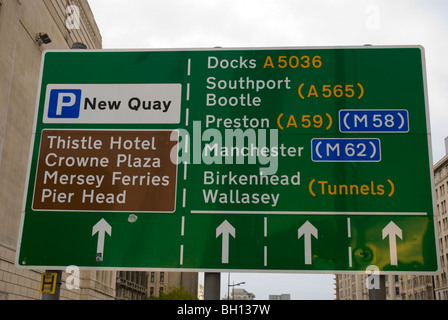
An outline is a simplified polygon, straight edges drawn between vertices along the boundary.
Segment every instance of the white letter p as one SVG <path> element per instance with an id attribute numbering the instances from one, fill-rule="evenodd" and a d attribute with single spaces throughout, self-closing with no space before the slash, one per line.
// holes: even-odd
<path id="1" fill-rule="evenodd" d="M 56 111 L 56 115 L 61 116 L 62 112 L 62 108 L 67 107 L 73 107 L 76 102 L 76 95 L 72 93 L 59 93 L 58 98 L 57 106 Z M 69 100 L 68 102 L 64 102 L 64 98 L 69 98 Z"/>

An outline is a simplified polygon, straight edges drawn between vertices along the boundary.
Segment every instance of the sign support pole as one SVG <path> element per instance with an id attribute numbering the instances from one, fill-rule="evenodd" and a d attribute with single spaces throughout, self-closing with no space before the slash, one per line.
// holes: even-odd
<path id="1" fill-rule="evenodd" d="M 220 300 L 220 287 L 221 273 L 210 273 L 206 272 L 204 275 L 204 300 Z"/>
<path id="2" fill-rule="evenodd" d="M 376 289 L 375 288 L 369 289 L 369 300 L 386 300 L 386 286 L 385 275 L 379 275 L 379 287 L 380 288 Z"/>

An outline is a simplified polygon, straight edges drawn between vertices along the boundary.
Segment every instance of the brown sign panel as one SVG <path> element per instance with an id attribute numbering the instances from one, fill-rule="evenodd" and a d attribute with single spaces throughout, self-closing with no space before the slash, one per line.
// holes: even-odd
<path id="1" fill-rule="evenodd" d="M 173 131 L 153 130 L 53 130 L 45 129 L 42 133 L 34 193 L 33 210 L 92 211 L 169 212 L 175 212 L 177 165 L 170 160 L 171 150 L 177 146 L 177 132 L 175 141 L 170 141 Z"/>

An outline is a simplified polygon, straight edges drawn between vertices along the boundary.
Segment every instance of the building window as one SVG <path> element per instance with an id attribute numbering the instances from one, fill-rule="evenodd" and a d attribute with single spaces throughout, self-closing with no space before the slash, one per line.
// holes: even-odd
<path id="1" fill-rule="evenodd" d="M 160 272 L 160 282 L 163 283 L 164 281 L 164 272 Z"/>
<path id="2" fill-rule="evenodd" d="M 153 272 L 152 271 L 150 277 L 150 281 L 152 284 L 155 280 L 155 273 Z"/>

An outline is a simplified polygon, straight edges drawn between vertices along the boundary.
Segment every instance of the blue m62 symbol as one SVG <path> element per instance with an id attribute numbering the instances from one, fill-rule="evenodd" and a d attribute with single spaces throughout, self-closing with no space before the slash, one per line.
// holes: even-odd
<path id="1" fill-rule="evenodd" d="M 320 138 L 316 139 L 312 139 L 312 160 L 315 162 L 377 162 L 381 161 L 381 151 L 380 140 L 376 138 L 352 138 L 348 139 L 328 138 Z"/>

